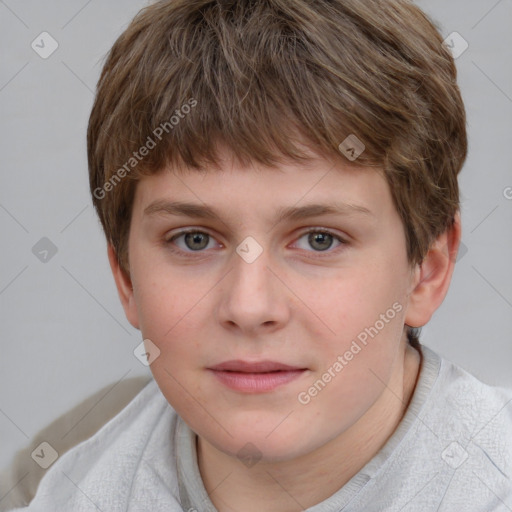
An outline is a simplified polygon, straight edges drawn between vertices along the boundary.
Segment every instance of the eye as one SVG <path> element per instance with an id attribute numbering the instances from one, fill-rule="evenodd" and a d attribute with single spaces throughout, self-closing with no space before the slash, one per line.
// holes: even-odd
<path id="1" fill-rule="evenodd" d="M 339 248 L 347 243 L 344 239 L 339 236 L 324 229 L 318 228 L 312 228 L 301 235 L 296 243 L 297 248 L 314 253 L 328 253 L 325 255 L 331 255 L 338 252 Z M 215 246 L 215 239 L 209 234 L 205 232 L 197 230 L 184 230 L 177 233 L 165 240 L 165 244 L 169 247 L 172 252 L 193 255 L 193 253 L 200 253 Z M 329 250 L 336 244 L 334 250 Z M 319 257 L 324 255 L 318 254 Z"/>
<path id="2" fill-rule="evenodd" d="M 335 247 L 339 247 L 347 243 L 341 237 L 328 231 L 316 228 L 313 228 L 302 234 L 297 243 L 300 249 L 309 250 L 305 245 L 313 248 L 315 252 L 324 252 L 328 251 L 331 254 L 338 251 L 335 250 L 329 251 L 335 242 L 339 244 Z M 305 244 L 300 244 L 300 240 L 305 240 Z"/>
<path id="3" fill-rule="evenodd" d="M 209 242 L 213 241 L 213 238 L 207 233 L 200 231 L 188 230 L 190 231 L 182 231 L 176 234 L 167 240 L 166 243 L 170 245 L 177 245 L 182 252 L 202 252 L 204 249 L 209 248 Z M 177 243 L 175 242 L 183 237 L 183 243 L 181 244 Z M 179 250 L 174 252 L 180 252 Z"/>

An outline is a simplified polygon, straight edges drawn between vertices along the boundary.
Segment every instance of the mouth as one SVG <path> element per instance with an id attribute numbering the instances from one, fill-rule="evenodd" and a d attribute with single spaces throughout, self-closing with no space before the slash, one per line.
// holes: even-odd
<path id="1" fill-rule="evenodd" d="M 258 393 L 269 392 L 298 378 L 306 372 L 307 368 L 292 366 L 272 361 L 266 361 L 250 362 L 238 360 L 224 362 L 209 368 L 208 369 L 222 384 L 233 390 L 246 393 Z"/>

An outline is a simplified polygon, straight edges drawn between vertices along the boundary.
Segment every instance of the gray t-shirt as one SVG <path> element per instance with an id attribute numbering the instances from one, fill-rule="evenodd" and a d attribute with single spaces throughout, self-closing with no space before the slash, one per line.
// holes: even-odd
<path id="1" fill-rule="evenodd" d="M 347 483 L 328 499 L 310 508 L 306 512 L 408 512 L 508 512 L 512 511 L 512 390 L 488 386 L 422 345 L 423 358 L 416 387 L 408 408 L 399 426 L 380 451 Z M 196 436 L 166 401 L 155 382 L 151 381 L 130 404 L 93 436 L 66 453 L 50 467 L 29 507 L 18 509 L 34 512 L 122 512 L 148 511 L 155 512 L 216 512 L 202 483 L 196 456 Z"/>

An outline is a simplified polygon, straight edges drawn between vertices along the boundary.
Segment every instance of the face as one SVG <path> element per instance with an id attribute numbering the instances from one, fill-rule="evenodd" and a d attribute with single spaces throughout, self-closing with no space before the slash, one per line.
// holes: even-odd
<path id="1" fill-rule="evenodd" d="M 198 435 L 224 453 L 234 455 L 251 442 L 266 460 L 286 460 L 312 452 L 346 431 L 377 401 L 383 390 L 382 381 L 390 378 L 401 341 L 411 283 L 411 269 L 407 260 L 404 230 L 384 177 L 374 169 L 354 168 L 319 158 L 308 166 L 292 163 L 273 169 L 255 165 L 241 170 L 226 157 L 222 169 L 201 174 L 194 170 L 178 176 L 169 171 L 144 178 L 137 184 L 129 240 L 130 279 L 133 290 L 125 307 L 129 319 L 160 352 L 150 367 L 158 384 L 169 403 Z"/>

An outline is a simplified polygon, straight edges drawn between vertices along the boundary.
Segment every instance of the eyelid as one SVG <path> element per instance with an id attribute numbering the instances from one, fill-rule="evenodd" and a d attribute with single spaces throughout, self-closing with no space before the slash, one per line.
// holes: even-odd
<path id="1" fill-rule="evenodd" d="M 185 228 L 178 231 L 170 236 L 165 236 L 164 241 L 165 245 L 171 245 L 174 240 L 190 233 L 199 233 L 208 235 L 209 239 L 215 240 L 219 245 L 223 246 L 223 244 L 217 241 L 215 236 L 210 233 L 207 229 L 191 227 L 192 228 Z M 170 249 L 174 252 L 178 253 L 183 253 L 189 255 L 196 256 L 203 255 L 207 252 L 204 249 L 199 251 L 184 250 L 178 247 L 177 249 Z"/>
<path id="2" fill-rule="evenodd" d="M 306 228 L 306 230 L 300 232 L 299 238 L 307 234 L 312 233 L 323 233 L 331 235 L 336 238 L 343 242 L 348 243 L 348 235 L 342 235 L 332 229 L 319 226 L 313 226 L 315 227 Z"/>
<path id="3" fill-rule="evenodd" d="M 348 244 L 348 238 L 341 235 L 328 228 L 318 226 L 316 227 L 310 227 L 303 231 L 301 231 L 295 236 L 296 242 L 309 233 L 321 233 L 329 235 L 340 242 L 339 246 L 331 250 L 330 248 L 325 251 L 318 251 L 301 249 L 299 250 L 311 253 L 315 257 L 322 257 L 331 256 L 337 253 L 341 247 Z M 216 240 L 219 245 L 223 246 L 223 244 L 217 241 L 214 235 L 211 234 L 208 229 L 197 227 L 191 227 L 182 229 L 171 235 L 165 237 L 164 241 L 166 245 L 170 245 L 176 239 L 184 235 L 191 233 L 199 233 L 208 235 L 212 239 Z M 190 255 L 193 257 L 198 257 L 205 254 L 206 250 L 195 251 L 189 250 L 184 250 L 178 247 L 177 249 L 171 248 L 172 252 Z"/>
<path id="4" fill-rule="evenodd" d="M 343 236 L 332 230 L 328 228 L 318 226 L 308 228 L 304 231 L 301 231 L 299 235 L 297 235 L 297 241 L 306 235 L 310 233 L 318 233 L 327 234 L 331 236 L 339 242 L 339 245 L 333 249 L 330 248 L 324 251 L 319 251 L 300 249 L 310 254 L 315 258 L 331 257 L 337 255 L 341 249 L 342 251 L 344 246 L 348 244 L 348 237 Z"/>

